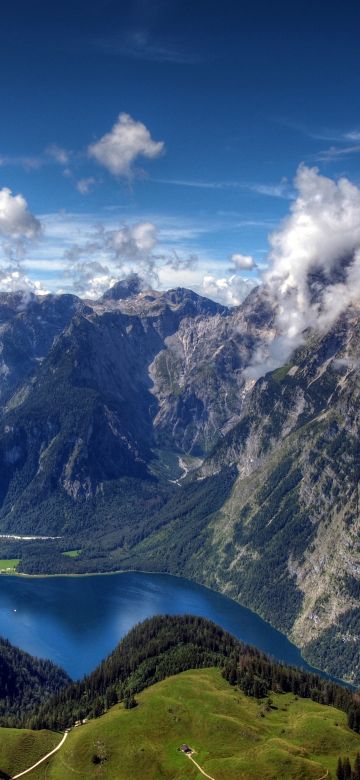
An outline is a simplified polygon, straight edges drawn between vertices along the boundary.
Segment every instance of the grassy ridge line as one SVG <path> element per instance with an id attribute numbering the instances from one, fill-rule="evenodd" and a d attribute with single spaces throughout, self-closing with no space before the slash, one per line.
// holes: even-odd
<path id="1" fill-rule="evenodd" d="M 211 621 L 193 615 L 175 616 L 164 615 L 147 619 L 133 628 L 106 659 L 91 673 L 82 680 L 61 689 L 29 715 L 28 721 L 20 724 L 32 728 L 65 729 L 70 727 L 78 720 L 98 717 L 118 702 L 129 700 L 136 694 L 161 680 L 189 669 L 220 666 L 226 679 L 249 695 L 261 698 L 273 690 L 293 693 L 327 705 L 332 705 L 347 713 L 351 729 L 360 733 L 360 709 L 358 697 L 349 690 L 331 681 L 322 679 L 319 675 L 272 661 L 258 650 L 239 641 Z"/>
<path id="2" fill-rule="evenodd" d="M 138 695 L 138 707 L 127 711 L 120 705 L 113 706 L 105 715 L 72 731 L 62 749 L 51 758 L 50 762 L 34 771 L 31 780 L 62 780 L 66 777 L 75 777 L 79 780 L 130 780 L 194 780 L 200 777 L 198 771 L 178 749 L 184 741 L 196 751 L 196 760 L 203 769 L 216 780 L 300 780 L 319 780 L 328 774 L 334 778 L 338 755 L 349 755 L 353 760 L 360 747 L 360 737 L 347 728 L 345 714 L 331 707 L 318 704 L 308 699 L 297 698 L 292 694 L 273 694 L 270 704 L 250 698 L 229 686 L 217 669 L 187 671 L 160 682 Z"/>

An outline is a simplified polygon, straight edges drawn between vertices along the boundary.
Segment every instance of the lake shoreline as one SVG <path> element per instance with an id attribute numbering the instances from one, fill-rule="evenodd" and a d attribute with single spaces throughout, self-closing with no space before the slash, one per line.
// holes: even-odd
<path id="1" fill-rule="evenodd" d="M 32 574 L 20 572 L 1 572 L 0 577 L 5 577 L 24 580 L 47 580 L 62 579 L 66 580 L 79 579 L 87 579 L 93 577 L 106 577 L 130 574 L 137 574 L 172 578 L 204 589 L 215 595 L 220 596 L 228 601 L 235 606 L 239 607 L 260 620 L 271 630 L 276 632 L 281 638 L 286 640 L 295 652 L 299 654 L 299 660 L 303 662 L 303 666 L 294 662 L 284 661 L 285 664 L 299 668 L 303 668 L 313 673 L 333 680 L 339 684 L 352 689 L 356 690 L 356 687 L 350 682 L 345 679 L 333 676 L 324 670 L 314 666 L 302 655 L 301 648 L 292 642 L 290 638 L 259 613 L 228 595 L 201 582 L 172 573 L 147 570 L 133 569 L 122 569 L 112 571 L 102 572 L 68 573 Z M 276 659 L 276 655 L 267 650 L 262 650 L 267 655 Z M 245 640 L 241 640 L 254 646 L 261 650 L 255 641 L 249 643 Z M 220 625 L 220 621 L 214 621 Z"/>

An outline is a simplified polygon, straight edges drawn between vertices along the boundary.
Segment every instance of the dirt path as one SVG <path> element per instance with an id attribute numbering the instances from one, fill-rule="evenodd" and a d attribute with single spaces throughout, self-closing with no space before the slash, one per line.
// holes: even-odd
<path id="1" fill-rule="evenodd" d="M 193 762 L 202 775 L 210 780 L 215 780 L 215 779 L 204 771 L 199 764 L 198 764 L 190 753 L 186 753 L 187 757 Z M 318 779 L 320 780 L 325 780 L 328 778 L 329 774 L 329 770 L 327 770 L 325 775 Z"/>
<path id="2" fill-rule="evenodd" d="M 187 757 L 193 762 L 202 775 L 210 780 L 215 780 L 215 779 L 204 771 L 201 767 L 195 760 L 190 753 L 186 753 Z"/>
<path id="3" fill-rule="evenodd" d="M 27 774 L 44 762 L 61 748 L 65 741 L 68 735 L 68 732 L 65 732 L 63 736 L 61 741 L 56 748 L 55 748 L 34 764 L 29 768 L 16 775 L 11 778 L 11 780 L 16 780 L 21 777 Z"/>

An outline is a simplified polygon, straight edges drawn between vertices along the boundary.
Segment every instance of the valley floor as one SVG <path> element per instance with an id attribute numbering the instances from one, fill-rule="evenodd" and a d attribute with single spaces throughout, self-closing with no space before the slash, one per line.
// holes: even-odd
<path id="1" fill-rule="evenodd" d="M 219 670 L 209 669 L 185 672 L 155 685 L 137 696 L 138 706 L 130 711 L 117 704 L 106 714 L 71 731 L 62 748 L 47 761 L 29 774 L 29 780 L 62 780 L 66 777 L 88 780 L 99 778 L 110 780 L 200 780 L 203 774 L 178 748 L 185 742 L 196 752 L 195 759 L 204 772 L 217 780 L 289 780 L 322 780 L 327 777 L 334 778 L 338 756 L 349 755 L 352 760 L 360 749 L 360 737 L 348 729 L 345 714 L 341 711 L 287 694 L 272 695 L 270 700 L 259 701 L 247 697 L 224 680 Z M 30 766 L 59 742 L 59 735 L 48 732 L 24 732 L 7 729 L 0 729 L 0 768 L 5 778 Z M 31 751 L 23 746 L 32 742 Z"/>

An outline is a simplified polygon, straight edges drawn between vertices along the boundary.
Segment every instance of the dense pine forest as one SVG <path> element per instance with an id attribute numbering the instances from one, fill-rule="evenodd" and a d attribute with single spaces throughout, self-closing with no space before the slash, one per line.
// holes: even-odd
<path id="1" fill-rule="evenodd" d="M 352 691 L 318 675 L 275 662 L 258 650 L 239 641 L 215 624 L 203 618 L 189 616 L 156 616 L 134 627 L 107 658 L 89 675 L 79 682 L 73 682 L 64 687 L 64 677 L 51 664 L 47 667 L 45 662 L 38 662 L 46 669 L 53 670 L 54 680 L 53 695 L 40 702 L 38 697 L 21 713 L 14 709 L 11 724 L 37 729 L 63 729 L 71 727 L 77 721 L 100 716 L 116 703 L 122 702 L 126 708 L 136 706 L 136 695 L 146 688 L 170 676 L 187 670 L 217 666 L 221 669 L 224 677 L 231 685 L 238 686 L 246 695 L 260 699 L 268 696 L 273 692 L 290 692 L 302 698 L 309 698 L 321 704 L 334 706 L 346 712 L 350 728 L 360 734 L 360 696 Z M 0 725 L 10 725 L 9 720 L 3 716 L 0 721 Z"/>
<path id="2" fill-rule="evenodd" d="M 69 684 L 70 679 L 66 673 L 50 661 L 35 658 L 10 644 L 6 639 L 0 638 L 0 725 L 22 727 L 34 711 L 52 695 Z"/>

